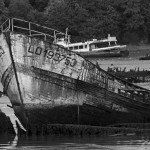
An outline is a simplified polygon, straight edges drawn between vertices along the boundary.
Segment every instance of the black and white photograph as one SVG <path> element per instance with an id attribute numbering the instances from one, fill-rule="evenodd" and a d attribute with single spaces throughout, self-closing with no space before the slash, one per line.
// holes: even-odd
<path id="1" fill-rule="evenodd" d="M 150 149 L 150 0 L 0 0 L 0 150 L 96 150 L 146 150 Z"/>

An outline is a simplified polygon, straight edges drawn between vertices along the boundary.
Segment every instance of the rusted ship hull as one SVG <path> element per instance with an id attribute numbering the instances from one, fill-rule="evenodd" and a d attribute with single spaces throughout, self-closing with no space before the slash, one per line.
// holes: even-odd
<path id="1" fill-rule="evenodd" d="M 34 30 L 30 27 L 34 24 L 29 23 L 25 33 L 18 33 L 19 26 L 16 26 L 16 21 L 21 21 L 17 19 L 12 19 L 8 21 L 9 25 L 6 29 L 2 28 L 3 29 L 0 35 L 0 76 L 4 89 L 11 102 L 16 114 L 24 126 L 25 128 L 29 118 L 31 122 L 30 116 L 34 116 L 38 119 L 37 114 L 40 112 L 45 120 L 50 123 L 56 115 L 61 114 L 62 111 L 49 112 L 49 117 L 47 117 L 47 113 L 49 109 L 55 110 L 55 108 L 66 108 L 66 110 L 77 105 L 75 115 L 77 111 L 78 119 L 80 112 L 79 107 L 87 105 L 96 109 L 107 111 L 133 112 L 137 113 L 138 112 L 144 115 L 150 114 L 150 103 L 148 102 L 150 97 L 150 91 L 136 86 L 110 74 L 90 62 L 81 56 L 58 45 L 50 43 L 46 34 L 40 34 L 40 38 L 36 35 Z M 62 123 L 59 119 L 55 119 L 55 123 Z M 72 121 L 68 119 L 67 123 L 72 123 Z M 21 28 L 24 30 L 25 26 Z"/>

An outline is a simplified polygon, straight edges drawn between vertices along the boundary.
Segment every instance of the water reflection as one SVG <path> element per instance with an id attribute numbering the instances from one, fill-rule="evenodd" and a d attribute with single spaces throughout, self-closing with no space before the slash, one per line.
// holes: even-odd
<path id="1" fill-rule="evenodd" d="M 96 136 L 82 137 L 76 137 L 78 136 L 73 137 L 67 136 L 19 136 L 15 136 L 1 135 L 0 138 L 0 149 L 14 149 L 18 150 L 22 149 L 24 150 L 29 149 L 38 150 L 36 149 L 44 150 L 51 149 L 49 150 L 58 149 L 69 150 L 69 149 L 73 150 L 82 149 L 87 149 L 112 150 L 145 150 L 149 148 L 150 148 L 150 145 L 149 136 L 141 136 L 131 135 L 125 136 L 121 135 L 119 136 L 106 136 L 100 137 Z"/>

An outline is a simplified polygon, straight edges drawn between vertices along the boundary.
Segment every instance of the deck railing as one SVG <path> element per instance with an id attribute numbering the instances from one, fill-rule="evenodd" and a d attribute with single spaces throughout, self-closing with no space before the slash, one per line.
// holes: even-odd
<path id="1" fill-rule="evenodd" d="M 11 31 L 20 32 L 26 34 L 30 36 L 36 36 L 44 38 L 45 41 L 49 40 L 50 41 L 54 42 L 56 40 L 56 36 L 59 35 L 65 35 L 65 33 L 59 31 L 54 29 L 39 25 L 40 24 L 37 24 L 23 20 L 15 18 L 10 18 L 8 19 L 0 26 L 1 32 L 5 32 L 10 30 Z"/>

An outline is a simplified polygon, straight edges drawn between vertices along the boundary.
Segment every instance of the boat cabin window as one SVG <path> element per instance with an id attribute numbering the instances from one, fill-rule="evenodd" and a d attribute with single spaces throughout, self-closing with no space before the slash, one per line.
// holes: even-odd
<path id="1" fill-rule="evenodd" d="M 79 49 L 83 49 L 83 45 L 81 45 L 80 44 Z"/>
<path id="2" fill-rule="evenodd" d="M 90 48 L 95 49 L 96 45 L 95 47 L 95 44 L 91 44 L 90 47 Z"/>
<path id="3" fill-rule="evenodd" d="M 73 50 L 73 47 L 69 47 L 69 50 Z"/>
<path id="4" fill-rule="evenodd" d="M 74 49 L 78 49 L 78 46 L 74 46 Z"/>
<path id="5" fill-rule="evenodd" d="M 116 45 L 116 42 L 115 41 L 111 41 L 110 44 L 110 46 L 112 46 Z"/>
<path id="6" fill-rule="evenodd" d="M 103 42 L 99 43 L 95 43 L 95 47 L 99 48 L 108 47 L 109 45 L 109 43 L 107 42 Z"/>
<path id="7" fill-rule="evenodd" d="M 75 46 L 69 47 L 69 50 L 72 50 L 83 49 L 83 45 L 82 45 L 78 46 Z M 85 45 L 84 44 L 85 48 L 87 48 L 87 45 Z"/>

